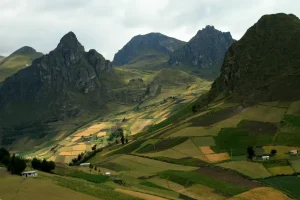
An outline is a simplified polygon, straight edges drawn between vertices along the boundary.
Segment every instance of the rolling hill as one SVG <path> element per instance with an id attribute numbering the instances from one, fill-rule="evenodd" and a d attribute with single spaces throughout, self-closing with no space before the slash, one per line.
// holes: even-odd
<path id="1" fill-rule="evenodd" d="M 116 53 L 113 60 L 113 64 L 118 66 L 127 65 L 134 67 L 141 67 L 146 68 L 153 67 L 154 63 L 160 64 L 158 63 L 165 62 L 168 58 L 170 53 L 171 53 L 185 44 L 185 42 L 167 36 L 160 33 L 151 33 L 143 35 L 138 35 L 134 37 L 120 50 Z M 149 66 L 143 64 L 145 63 L 149 63 Z"/>
<path id="2" fill-rule="evenodd" d="M 0 60 L 1 62 L 4 58 L 5 60 L 5 56 L 1 56 L 0 54 Z"/>
<path id="3" fill-rule="evenodd" d="M 30 47 L 26 46 L 23 47 L 17 50 L 7 57 L 5 59 L 4 57 L 0 58 L 0 82 L 4 81 L 6 78 L 14 74 L 21 69 L 28 67 L 32 62 L 33 60 L 42 56 L 43 54 Z"/>

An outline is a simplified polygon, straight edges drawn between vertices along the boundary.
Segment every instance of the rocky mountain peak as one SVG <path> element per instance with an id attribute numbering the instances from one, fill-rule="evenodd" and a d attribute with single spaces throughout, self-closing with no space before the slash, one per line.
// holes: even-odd
<path id="1" fill-rule="evenodd" d="M 81 45 L 76 36 L 73 32 L 70 31 L 62 37 L 56 49 L 58 49 L 66 51 L 71 50 L 79 52 L 84 52 L 84 47 Z"/>
<path id="2" fill-rule="evenodd" d="M 229 32 L 223 32 L 217 29 L 213 26 L 208 25 L 204 28 L 198 31 L 196 35 L 186 44 L 182 47 L 172 53 L 168 62 L 172 65 L 177 65 L 182 64 L 196 67 L 201 68 L 220 68 L 222 62 L 226 52 L 229 46 L 235 41 Z"/>

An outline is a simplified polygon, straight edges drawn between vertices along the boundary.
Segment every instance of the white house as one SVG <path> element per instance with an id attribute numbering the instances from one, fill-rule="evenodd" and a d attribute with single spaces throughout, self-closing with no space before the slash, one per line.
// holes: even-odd
<path id="1" fill-rule="evenodd" d="M 90 163 L 81 163 L 80 166 L 88 166 L 86 167 L 90 166 Z"/>
<path id="2" fill-rule="evenodd" d="M 262 156 L 262 160 L 269 160 L 270 158 L 270 156 Z"/>
<path id="3" fill-rule="evenodd" d="M 298 150 L 290 150 L 290 154 L 294 155 L 298 154 Z"/>
<path id="4" fill-rule="evenodd" d="M 109 172 L 107 172 L 103 175 L 110 176 L 112 174 Z"/>
<path id="5" fill-rule="evenodd" d="M 20 174 L 24 177 L 34 177 L 38 176 L 38 175 L 37 171 L 25 171 L 27 172 L 23 172 Z"/>

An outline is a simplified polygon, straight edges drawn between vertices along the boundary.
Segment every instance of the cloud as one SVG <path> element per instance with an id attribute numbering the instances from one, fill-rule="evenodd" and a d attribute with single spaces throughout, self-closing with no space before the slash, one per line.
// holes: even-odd
<path id="1" fill-rule="evenodd" d="M 31 46 L 37 50 L 46 53 L 55 48 L 62 36 L 70 31 L 74 31 L 80 41 L 85 47 L 87 51 L 92 48 L 104 55 L 108 59 L 112 59 L 115 53 L 125 45 L 133 36 L 150 32 L 159 32 L 186 41 L 196 34 L 197 31 L 209 24 L 223 31 L 230 31 L 235 39 L 239 39 L 262 15 L 281 12 L 290 13 L 300 16 L 300 2 L 296 0 L 283 1 L 279 0 L 187 0 L 112 0 L 108 1 L 100 0 L 91 0 L 87 1 L 79 0 L 0 0 L 0 55 L 7 55 L 21 47 L 26 45 Z"/>

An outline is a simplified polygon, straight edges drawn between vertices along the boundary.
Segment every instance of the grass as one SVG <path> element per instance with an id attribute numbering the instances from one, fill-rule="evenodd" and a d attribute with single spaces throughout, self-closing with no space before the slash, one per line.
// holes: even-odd
<path id="1" fill-rule="evenodd" d="M 300 182 L 300 178 L 296 176 L 276 176 L 278 177 L 273 177 L 265 179 L 261 179 L 261 182 L 283 191 L 289 195 L 296 199 L 299 199 L 300 197 L 300 192 L 299 188 Z"/>
<path id="2" fill-rule="evenodd" d="M 133 197 L 128 195 L 122 194 L 113 190 L 113 188 L 111 188 L 102 184 L 97 184 L 89 182 L 85 182 L 74 180 L 70 180 L 65 178 L 59 177 L 53 177 L 52 180 L 56 182 L 58 185 L 83 193 L 91 195 L 97 197 L 101 197 L 101 199 L 110 200 L 140 200 L 139 198 Z"/>
<path id="3" fill-rule="evenodd" d="M 202 165 L 206 165 L 207 164 L 202 161 L 198 159 L 191 157 L 187 157 L 178 159 L 167 157 L 154 157 L 153 159 L 159 160 L 165 162 L 181 165 L 192 166 L 198 167 Z"/>
<path id="4" fill-rule="evenodd" d="M 117 154 L 127 154 L 131 153 L 140 147 L 145 141 L 146 140 L 139 140 L 135 141 L 119 149 L 118 149 L 115 151 L 107 155 L 109 156 Z"/>
<path id="5" fill-rule="evenodd" d="M 179 138 L 175 138 L 165 139 L 161 141 L 159 141 L 154 144 L 148 144 L 143 147 L 136 152 L 138 153 L 145 153 L 156 152 L 166 150 L 173 147 L 178 145 L 186 141 L 189 138 L 181 137 L 177 137 Z"/>
<path id="6" fill-rule="evenodd" d="M 86 180 L 90 182 L 97 183 L 102 183 L 106 182 L 109 178 L 108 176 L 100 175 L 90 174 L 83 172 L 76 172 L 71 175 L 71 176 L 77 178 Z"/>
<path id="7" fill-rule="evenodd" d="M 294 169 L 296 173 L 300 173 L 300 159 L 296 159 L 298 160 L 290 160 L 291 165 L 293 169 Z"/>
<path id="8" fill-rule="evenodd" d="M 53 200 L 70 199 L 78 199 L 93 200 L 97 200 L 100 196 L 90 194 L 90 191 L 82 192 L 86 185 L 81 182 L 74 181 L 74 184 L 71 180 L 67 180 L 66 183 L 69 187 L 62 187 L 61 188 L 62 184 L 56 184 L 51 181 L 47 180 L 43 180 L 40 178 L 29 178 L 25 179 L 19 176 L 13 176 L 9 175 L 9 176 L 0 178 L 0 193 L 1 199 L 16 199 L 20 200 L 37 199 Z M 99 190 L 101 191 L 105 191 L 101 197 L 106 196 L 111 196 L 110 190 Z M 119 200 L 126 198 L 125 194 L 122 198 L 121 195 L 117 193 L 116 194 Z M 73 191 L 70 187 L 75 187 L 77 183 L 78 190 Z M 82 185 L 82 188 L 78 187 Z M 96 190 L 91 188 L 90 188 L 92 190 Z M 112 200 L 113 198 L 109 198 Z M 129 198 L 126 199 L 131 200 Z"/>
<path id="9" fill-rule="evenodd" d="M 281 132 L 279 133 L 278 133 L 275 139 L 274 144 L 275 145 L 292 146 L 300 147 L 300 134 L 296 133 Z"/>
<path id="10" fill-rule="evenodd" d="M 274 167 L 268 168 L 268 172 L 269 171 L 274 175 L 291 175 L 295 173 L 295 172 L 291 166 L 276 166 Z"/>
<path id="11" fill-rule="evenodd" d="M 218 136 L 214 137 L 216 145 L 216 146 L 211 148 L 216 152 L 226 152 L 231 153 L 232 150 L 232 156 L 244 155 L 246 154 L 246 150 L 248 146 L 261 146 L 266 145 L 272 143 L 273 135 L 269 134 L 263 135 L 250 135 L 248 131 L 244 129 L 236 128 L 225 128 L 220 130 L 220 132 Z"/>
<path id="12" fill-rule="evenodd" d="M 186 172 L 178 171 L 168 170 L 161 173 L 160 172 L 160 177 L 171 181 L 177 183 L 186 187 L 191 186 L 195 184 L 199 184 L 204 185 L 224 194 L 231 195 L 235 195 L 243 192 L 247 190 L 248 189 L 239 186 L 233 185 L 229 183 L 215 179 L 209 176 L 195 172 Z"/>
<path id="13" fill-rule="evenodd" d="M 237 171 L 249 177 L 254 178 L 263 178 L 271 176 L 270 172 L 262 165 L 264 164 L 259 163 L 244 161 L 230 161 L 232 162 L 227 162 L 219 164 L 217 165 L 219 166 Z"/>
<path id="14" fill-rule="evenodd" d="M 195 144 L 197 147 L 206 146 L 215 146 L 215 142 L 213 137 L 193 137 L 192 140 Z"/>
<path id="15" fill-rule="evenodd" d="M 141 181 L 140 184 L 146 186 L 159 189 L 166 190 L 170 190 L 166 188 L 161 186 L 149 181 Z"/>

